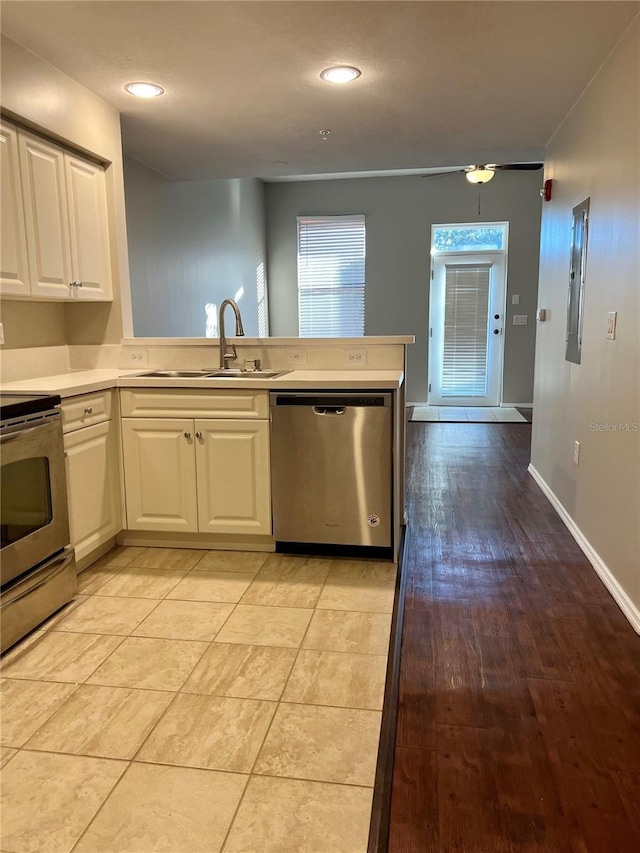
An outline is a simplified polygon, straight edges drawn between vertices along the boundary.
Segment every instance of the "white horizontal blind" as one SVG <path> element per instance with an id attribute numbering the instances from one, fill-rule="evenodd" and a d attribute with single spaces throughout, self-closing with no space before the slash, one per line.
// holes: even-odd
<path id="1" fill-rule="evenodd" d="M 489 290 L 491 265 L 462 266 L 447 265 L 445 284 L 445 307 L 442 376 L 442 396 L 468 397 L 483 396 L 487 393 L 487 375 Z"/>
<path id="2" fill-rule="evenodd" d="M 365 285 L 365 215 L 349 215 L 347 216 L 298 217 L 298 284 L 299 306 L 299 333 L 301 337 L 354 337 L 364 335 Z"/>

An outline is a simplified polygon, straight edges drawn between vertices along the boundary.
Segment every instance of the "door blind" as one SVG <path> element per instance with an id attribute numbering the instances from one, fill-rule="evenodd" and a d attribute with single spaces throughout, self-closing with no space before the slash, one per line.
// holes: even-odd
<path id="1" fill-rule="evenodd" d="M 365 215 L 298 217 L 298 267 L 299 333 L 301 337 L 354 337 L 364 335 L 365 282 Z"/>
<path id="2" fill-rule="evenodd" d="M 442 396 L 468 397 L 483 396 L 487 393 L 488 315 L 489 305 L 490 265 L 458 266 L 446 265 L 442 385 Z"/>

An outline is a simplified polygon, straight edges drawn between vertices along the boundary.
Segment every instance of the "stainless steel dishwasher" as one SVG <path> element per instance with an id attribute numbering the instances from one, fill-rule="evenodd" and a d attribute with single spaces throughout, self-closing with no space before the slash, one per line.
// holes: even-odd
<path id="1" fill-rule="evenodd" d="M 279 551 L 300 543 L 345 546 L 362 546 L 389 550 L 392 545 L 392 415 L 391 394 L 272 392 L 270 396 L 272 479 L 274 533 Z"/>

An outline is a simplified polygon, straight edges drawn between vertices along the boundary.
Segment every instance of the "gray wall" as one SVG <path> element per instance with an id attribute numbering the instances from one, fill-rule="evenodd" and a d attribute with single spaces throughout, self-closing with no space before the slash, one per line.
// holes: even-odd
<path id="1" fill-rule="evenodd" d="M 427 378 L 430 248 L 431 224 L 484 221 L 510 221 L 507 313 L 503 401 L 521 404 L 532 401 L 539 241 L 541 172 L 504 173 L 482 188 L 482 215 L 478 217 L 478 191 L 459 174 L 436 178 L 402 177 L 278 183 L 266 184 L 266 207 L 270 326 L 272 336 L 298 335 L 296 248 L 296 215 L 364 213 L 367 217 L 366 294 L 365 332 L 369 335 L 415 334 L 417 343 L 409 348 L 408 399 L 417 402 L 427 400 Z M 510 322 L 513 313 L 530 315 L 528 327 L 514 327 Z M 520 305 L 511 307 L 511 294 L 520 294 Z"/>
<path id="2" fill-rule="evenodd" d="M 205 335 L 206 323 L 205 304 L 214 302 L 218 307 L 224 298 L 234 296 L 242 286 L 245 294 L 239 301 L 246 335 L 258 336 L 257 278 L 264 274 L 265 245 L 263 183 L 256 179 L 237 179 L 195 182 L 174 182 L 130 158 L 125 158 L 125 189 L 134 334 L 139 337 L 199 337 Z"/>
<path id="3" fill-rule="evenodd" d="M 640 18 L 636 20 L 549 143 L 546 176 L 554 180 L 554 198 L 543 210 L 541 242 L 539 305 L 547 309 L 549 320 L 539 326 L 536 356 L 535 411 L 532 444 L 532 464 L 571 517 L 627 601 L 627 613 L 640 631 L 640 431 L 640 284 L 640 77 L 637 70 L 640 53 Z M 582 359 L 579 365 L 566 362 L 564 355 L 572 208 L 587 197 L 591 197 L 585 285 Z M 606 339 L 608 312 L 618 311 L 616 340 Z M 579 466 L 573 464 L 573 441 L 581 443 Z"/>

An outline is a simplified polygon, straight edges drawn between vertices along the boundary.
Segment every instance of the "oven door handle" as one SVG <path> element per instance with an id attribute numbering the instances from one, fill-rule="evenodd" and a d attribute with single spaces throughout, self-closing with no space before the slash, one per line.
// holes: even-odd
<path id="1" fill-rule="evenodd" d="M 13 605 L 24 597 L 33 593 L 45 584 L 49 582 L 66 568 L 74 556 L 73 551 L 61 554 L 57 560 L 50 562 L 45 573 L 43 578 L 41 579 L 33 586 L 29 585 L 21 592 L 16 596 L 9 599 L 4 604 L 0 604 L 0 611 L 9 606 Z"/>
<path id="2" fill-rule="evenodd" d="M 23 428 L 18 428 L 13 431 L 0 433 L 0 444 L 5 443 L 20 437 L 24 437 L 29 434 L 50 426 L 56 420 L 48 420 L 25 429 Z"/>

